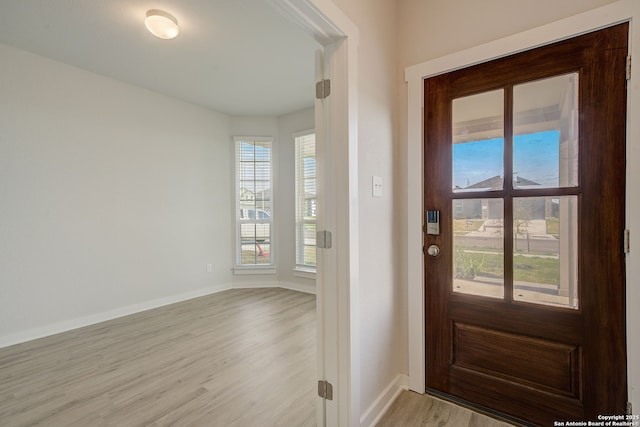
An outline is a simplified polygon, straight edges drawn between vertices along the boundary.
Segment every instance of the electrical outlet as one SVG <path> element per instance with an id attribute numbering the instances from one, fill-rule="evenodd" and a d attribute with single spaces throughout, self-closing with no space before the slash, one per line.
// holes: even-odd
<path id="1" fill-rule="evenodd" d="M 207 274 L 208 273 L 212 273 L 213 271 L 213 265 L 210 263 L 206 265 Z"/>

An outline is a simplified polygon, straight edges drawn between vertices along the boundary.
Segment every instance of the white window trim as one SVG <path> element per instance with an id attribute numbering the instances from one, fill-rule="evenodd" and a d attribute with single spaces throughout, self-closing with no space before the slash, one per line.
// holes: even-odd
<path id="1" fill-rule="evenodd" d="M 294 277 L 298 277 L 307 279 L 311 279 L 315 280 L 316 276 L 316 269 L 314 268 L 305 268 L 302 266 L 298 266 L 292 270 L 293 274 Z"/>
<path id="2" fill-rule="evenodd" d="M 273 275 L 277 274 L 277 270 L 275 267 L 269 268 L 259 265 L 254 266 L 252 265 L 245 266 L 237 266 L 233 268 L 233 275 Z"/>

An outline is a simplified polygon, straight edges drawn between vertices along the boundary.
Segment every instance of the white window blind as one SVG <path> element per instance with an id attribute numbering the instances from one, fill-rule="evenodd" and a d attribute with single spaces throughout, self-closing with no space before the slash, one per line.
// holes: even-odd
<path id="1" fill-rule="evenodd" d="M 296 192 L 295 196 L 296 238 L 296 266 L 315 270 L 316 262 L 316 169 L 315 146 L 315 133 L 309 132 L 295 136 L 295 172 L 296 180 L 295 184 Z"/>
<path id="2" fill-rule="evenodd" d="M 234 137 L 235 147 L 236 203 L 236 249 L 236 262 L 238 266 L 269 266 L 273 264 L 273 197 L 272 174 L 272 138 L 258 138 Z"/>

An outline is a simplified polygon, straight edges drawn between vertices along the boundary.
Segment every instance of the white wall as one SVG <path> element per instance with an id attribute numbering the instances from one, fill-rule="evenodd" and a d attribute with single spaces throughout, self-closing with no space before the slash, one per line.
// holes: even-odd
<path id="1" fill-rule="evenodd" d="M 611 3 L 616 0 L 485 0 L 479 2 L 464 0 L 399 0 L 399 7 L 399 43 L 400 63 L 402 68 L 475 46 L 583 12 L 605 4 Z"/>
<path id="2" fill-rule="evenodd" d="M 315 129 L 315 112 L 313 108 L 303 110 L 285 115 L 278 118 L 278 139 L 277 162 L 278 166 L 277 175 L 277 189 L 280 195 L 278 199 L 278 246 L 277 250 L 278 258 L 278 280 L 282 282 L 307 286 L 315 287 L 315 280 L 294 276 L 293 270 L 296 266 L 295 229 L 295 146 L 294 133 Z"/>
<path id="3" fill-rule="evenodd" d="M 226 116 L 0 44 L 0 250 L 0 346 L 40 336 L 160 304 L 230 286 L 230 167 L 229 120 Z M 213 273 L 206 273 L 206 263 L 213 263 Z"/>
<path id="4" fill-rule="evenodd" d="M 359 370 L 360 384 L 352 384 L 359 390 L 351 394 L 358 396 L 362 423 L 368 425 L 388 396 L 398 384 L 398 376 L 407 373 L 406 310 L 405 288 L 400 285 L 398 218 L 400 211 L 397 202 L 398 187 L 395 178 L 399 174 L 396 163 L 397 121 L 397 49 L 396 0 L 333 0 L 358 27 L 359 35 L 357 74 L 358 136 L 358 211 L 360 260 L 358 284 L 359 338 L 360 365 L 351 367 Z M 372 198 L 372 178 L 375 174 L 383 179 L 383 197 Z"/>
<path id="5" fill-rule="evenodd" d="M 309 291 L 315 288 L 313 280 L 294 278 L 293 202 L 294 150 L 291 133 L 314 128 L 313 108 L 279 117 L 233 117 L 233 118 L 4 45 L 0 45 L 0 258 L 0 347 L 223 289 L 264 281 Z M 232 276 L 234 223 L 232 135 L 273 135 L 275 146 L 274 171 L 278 188 L 275 208 L 279 219 L 275 226 L 278 274 L 273 276 Z M 207 264 L 212 264 L 214 270 L 207 274 Z"/>

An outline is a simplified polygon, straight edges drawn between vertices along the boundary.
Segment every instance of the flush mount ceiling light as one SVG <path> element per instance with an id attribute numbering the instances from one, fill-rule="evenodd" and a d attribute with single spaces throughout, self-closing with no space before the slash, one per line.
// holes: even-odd
<path id="1" fill-rule="evenodd" d="M 145 27 L 155 36 L 162 39 L 174 39 L 179 33 L 179 29 L 176 18 L 164 11 L 157 9 L 152 9 L 146 12 Z"/>

